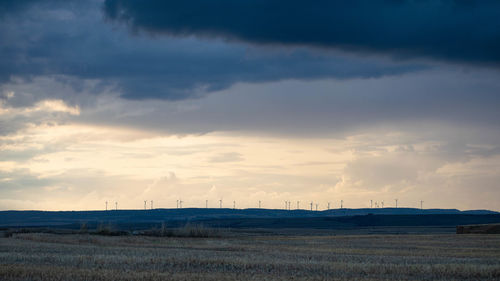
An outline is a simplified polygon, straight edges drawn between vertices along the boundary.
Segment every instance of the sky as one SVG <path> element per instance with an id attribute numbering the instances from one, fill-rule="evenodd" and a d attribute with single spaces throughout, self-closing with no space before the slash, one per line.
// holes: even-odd
<path id="1" fill-rule="evenodd" d="M 0 210 L 100 210 L 117 202 L 119 209 L 143 209 L 145 200 L 154 200 L 155 208 L 175 208 L 178 199 L 188 207 L 218 207 L 221 199 L 224 207 L 255 208 L 260 200 L 263 208 L 284 208 L 285 200 L 306 209 L 312 201 L 322 209 L 339 208 L 341 199 L 345 208 L 370 208 L 370 200 L 386 207 L 402 206 L 431 208 L 486 209 L 500 211 L 500 2 L 495 0 L 356 0 L 352 1 L 258 0 L 87 0 L 5 0 L 0 2 Z"/>

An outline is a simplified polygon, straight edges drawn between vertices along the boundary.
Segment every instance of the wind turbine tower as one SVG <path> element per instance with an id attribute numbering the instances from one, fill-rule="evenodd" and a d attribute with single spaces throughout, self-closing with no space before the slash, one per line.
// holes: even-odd
<path id="1" fill-rule="evenodd" d="M 176 208 L 179 208 L 179 200 L 177 200 L 176 203 Z"/>
<path id="2" fill-rule="evenodd" d="M 236 209 L 235 201 L 233 201 L 233 209 Z"/>
<path id="3" fill-rule="evenodd" d="M 106 211 L 108 211 L 108 201 L 104 202 L 106 203 Z"/>
<path id="4" fill-rule="evenodd" d="M 151 200 L 151 207 L 150 205 L 152 211 L 153 209 L 153 200 Z"/>
<path id="5" fill-rule="evenodd" d="M 115 202 L 115 210 L 117 211 L 118 202 Z"/>
<path id="6" fill-rule="evenodd" d="M 220 206 L 221 209 L 222 207 L 222 199 L 219 200 Z"/>
<path id="7" fill-rule="evenodd" d="M 311 212 L 313 209 L 313 202 L 311 202 L 310 204 Z"/>
<path id="8" fill-rule="evenodd" d="M 144 200 L 144 210 L 148 209 L 147 208 L 147 202 L 148 201 Z"/>
<path id="9" fill-rule="evenodd" d="M 291 201 L 288 201 L 288 210 L 291 210 Z"/>
<path id="10" fill-rule="evenodd" d="M 316 208 L 316 211 L 318 211 L 318 203 L 315 204 Z"/>
<path id="11" fill-rule="evenodd" d="M 330 202 L 328 202 L 328 206 L 327 209 L 330 210 Z"/>
<path id="12" fill-rule="evenodd" d="M 422 210 L 423 208 L 423 202 L 425 202 L 421 200 L 420 202 L 421 208 Z"/>
<path id="13" fill-rule="evenodd" d="M 299 207 L 300 201 L 297 201 L 297 209 L 299 209 Z"/>
<path id="14" fill-rule="evenodd" d="M 398 208 L 398 199 L 395 199 L 396 206 L 395 204 L 396 208 Z"/>
<path id="15" fill-rule="evenodd" d="M 384 208 L 384 201 L 382 201 L 381 204 L 382 208 Z"/>
<path id="16" fill-rule="evenodd" d="M 341 205 L 340 207 L 342 210 L 343 206 L 343 200 L 341 200 Z"/>

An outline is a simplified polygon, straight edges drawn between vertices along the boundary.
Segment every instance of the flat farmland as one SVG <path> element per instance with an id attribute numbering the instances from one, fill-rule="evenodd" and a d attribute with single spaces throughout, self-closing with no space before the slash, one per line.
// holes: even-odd
<path id="1" fill-rule="evenodd" d="M 500 280 L 500 235 L 366 235 L 326 236 L 237 236 L 217 238 L 180 238 L 125 236 L 111 237 L 84 234 L 60 235 L 54 234 L 28 233 L 14 235 L 8 238 L 0 238 L 0 280 L 390 280 Z"/>

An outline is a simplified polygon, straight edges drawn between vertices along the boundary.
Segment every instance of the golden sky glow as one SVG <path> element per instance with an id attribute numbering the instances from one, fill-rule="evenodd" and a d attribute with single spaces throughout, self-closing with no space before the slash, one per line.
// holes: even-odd
<path id="1" fill-rule="evenodd" d="M 206 199 L 211 207 L 217 207 L 219 198 L 230 208 L 235 200 L 238 208 L 256 207 L 261 199 L 264 208 L 281 208 L 285 201 L 300 201 L 303 208 L 308 207 L 310 202 L 318 203 L 320 209 L 326 208 L 329 201 L 336 208 L 343 199 L 345 207 L 367 207 L 370 199 L 392 207 L 395 198 L 399 198 L 400 206 L 418 207 L 421 199 L 427 207 L 472 208 L 480 201 L 495 210 L 495 201 L 489 196 L 478 196 L 473 200 L 467 199 L 467 185 L 472 180 L 495 178 L 499 169 L 500 157 L 449 163 L 439 157 L 439 142 L 428 141 L 408 143 L 414 137 L 402 132 L 381 130 L 339 138 L 318 138 L 258 136 L 242 132 L 213 133 L 198 135 L 167 135 L 123 127 L 108 127 L 67 122 L 48 124 L 31 124 L 15 134 L 1 137 L 3 151 L 18 156 L 0 163 L 0 171 L 5 175 L 0 182 L 10 185 L 8 189 L 1 190 L 0 206 L 4 209 L 84 210 L 102 209 L 105 201 L 119 203 L 120 208 L 141 208 L 144 200 L 155 200 L 155 207 L 173 208 L 178 199 L 185 201 L 183 207 L 204 207 Z M 39 102 L 33 109 L 25 109 L 15 114 L 23 115 L 42 110 L 49 115 L 53 113 L 79 114 L 79 109 L 70 107 L 60 101 Z M 12 109 L 3 109 L 9 116 L 13 115 Z M 435 189 L 440 189 L 441 198 L 435 196 Z M 460 196 L 453 193 L 462 188 Z M 31 154 L 23 159 L 22 154 Z"/>

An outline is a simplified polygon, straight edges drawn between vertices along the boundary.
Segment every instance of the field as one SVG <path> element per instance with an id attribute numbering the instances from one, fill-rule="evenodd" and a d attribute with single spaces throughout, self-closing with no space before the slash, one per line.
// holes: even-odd
<path id="1" fill-rule="evenodd" d="M 500 235 L 371 235 L 321 236 L 248 236 L 240 235 L 217 238 L 188 238 L 125 236 L 112 237 L 82 234 L 63 235 L 35 233 L 26 233 L 0 239 L 0 280 L 390 280 L 500 280 Z"/>

